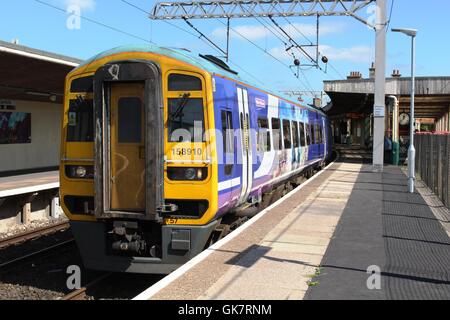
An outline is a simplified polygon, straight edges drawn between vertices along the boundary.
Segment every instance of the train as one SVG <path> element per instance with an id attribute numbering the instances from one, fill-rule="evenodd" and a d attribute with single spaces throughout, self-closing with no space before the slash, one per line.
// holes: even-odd
<path id="1" fill-rule="evenodd" d="M 300 183 L 301 179 L 324 166 L 333 154 L 330 121 L 320 109 L 302 105 L 281 94 L 263 88 L 246 79 L 218 57 L 196 54 L 188 50 L 145 45 L 119 47 L 99 54 L 74 69 L 66 77 L 62 131 L 60 175 L 60 193 L 61 205 L 71 224 L 71 228 L 86 268 L 117 272 L 168 274 L 207 248 L 213 236 L 223 229 L 227 218 L 249 209 L 267 207 L 275 196 Z"/>

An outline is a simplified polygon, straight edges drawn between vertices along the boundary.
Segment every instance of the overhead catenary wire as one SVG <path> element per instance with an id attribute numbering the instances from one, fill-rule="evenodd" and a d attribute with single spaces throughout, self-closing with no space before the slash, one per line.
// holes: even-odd
<path id="1" fill-rule="evenodd" d="M 279 59 L 269 52 L 241 33 L 233 28 L 230 27 L 230 30 L 237 34 L 239 36 L 247 41 L 264 53 L 269 56 L 273 59 L 287 68 L 292 72 L 291 66 L 290 66 L 281 60 Z M 303 87 L 307 88 L 307 86 L 302 80 L 297 77 L 296 76 L 297 79 Z M 220 23 L 225 24 L 224 22 L 217 18 L 217 19 Z"/>
<path id="2" fill-rule="evenodd" d="M 203 41 L 204 43 L 216 51 L 217 53 L 222 54 L 223 52 L 224 51 L 220 50 L 215 46 L 213 46 L 207 41 L 202 37 L 179 26 L 175 24 L 165 20 L 161 20 L 165 23 L 175 28 Z M 239 65 L 234 62 L 230 60 L 230 63 L 239 69 L 253 79 L 263 85 L 265 84 L 257 77 Z M 123 3 L 127 4 L 144 13 L 147 15 L 151 14 L 150 13 L 144 9 L 126 0 L 121 0 Z"/>
<path id="3" fill-rule="evenodd" d="M 131 33 L 120 29 L 118 28 L 99 21 L 74 13 L 71 14 L 73 15 L 89 22 L 103 27 L 122 34 L 131 37 L 148 43 L 155 44 L 152 40 L 146 39 L 140 36 Z M 65 14 L 67 14 L 66 10 L 64 9 L 44 1 L 40 0 L 33 0 L 36 2 L 64 13 Z"/>
<path id="4" fill-rule="evenodd" d="M 254 46 L 287 68 L 292 72 L 291 66 L 288 65 L 282 61 L 266 50 L 261 47 L 253 41 L 244 36 L 243 34 L 233 28 L 229 29 L 239 36 L 248 41 Z M 200 36 L 195 35 L 174 24 L 169 24 L 178 29 L 188 33 L 194 36 L 203 40 L 207 44 L 211 47 L 218 52 L 223 53 L 222 50 L 218 51 L 216 46 L 212 46 L 207 42 Z M 305 90 L 313 93 L 314 90 L 306 77 L 302 71 L 302 75 L 306 78 L 304 79 L 308 82 L 308 86 L 301 79 L 296 76 L 297 79 L 303 87 L 311 90 Z M 144 13 L 148 15 L 150 14 L 146 9 L 141 8 L 127 0 L 120 0 L 124 3 L 127 4 Z M 258 79 L 258 78 L 235 63 L 230 60 L 230 64 L 231 63 L 260 83 L 265 84 Z M 215 19 L 221 23 L 227 27 L 228 27 L 224 22 L 219 19 Z M 169 21 L 162 20 L 167 23 Z M 270 31 L 273 33 L 275 31 Z"/>
<path id="5" fill-rule="evenodd" d="M 308 41 L 310 45 L 313 45 L 313 43 L 300 29 L 296 27 L 294 23 L 293 23 L 285 16 L 283 16 L 283 19 L 296 31 Z M 344 77 L 341 72 L 338 71 L 336 67 L 333 66 L 331 62 L 326 63 L 337 73 L 342 79 L 345 79 L 345 75 Z M 280 13 L 280 11 L 279 10 L 275 8 L 276 11 Z M 319 46 L 319 43 L 317 43 L 317 46 Z M 323 55 L 320 53 L 319 51 L 319 55 Z M 319 30 L 316 31 L 319 32 Z M 396 0 L 391 0 L 394 1 Z"/>

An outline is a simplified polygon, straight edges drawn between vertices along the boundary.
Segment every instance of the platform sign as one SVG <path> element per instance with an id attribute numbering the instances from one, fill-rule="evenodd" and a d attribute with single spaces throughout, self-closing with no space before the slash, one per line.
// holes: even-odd
<path id="1" fill-rule="evenodd" d="M 8 100 L 0 99 L 0 110 L 14 110 L 16 109 L 16 105 L 14 101 L 10 100 Z"/>
<path id="2" fill-rule="evenodd" d="M 374 117 L 377 118 L 384 118 L 385 116 L 385 106 L 375 106 L 374 109 Z"/>

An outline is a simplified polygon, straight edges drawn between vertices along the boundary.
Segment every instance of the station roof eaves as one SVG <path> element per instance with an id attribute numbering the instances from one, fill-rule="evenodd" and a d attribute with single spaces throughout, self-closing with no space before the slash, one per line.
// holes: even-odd
<path id="1" fill-rule="evenodd" d="M 366 78 L 361 79 L 350 79 L 342 80 L 324 81 L 324 91 L 328 93 L 371 94 L 374 92 L 374 79 Z M 450 95 L 450 76 L 431 76 L 429 77 L 416 77 L 416 95 Z M 399 96 L 411 94 L 410 77 L 391 78 L 386 78 L 386 95 L 397 95 Z"/>
<path id="2" fill-rule="evenodd" d="M 25 46 L 7 42 L 0 40 L 0 52 L 4 52 L 28 57 L 55 63 L 75 67 L 81 64 L 82 60 L 62 55 L 41 50 L 32 48 Z"/>

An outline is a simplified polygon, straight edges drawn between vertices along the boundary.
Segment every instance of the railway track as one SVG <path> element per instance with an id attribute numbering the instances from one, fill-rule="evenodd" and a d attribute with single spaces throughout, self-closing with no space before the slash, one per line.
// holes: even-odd
<path id="1" fill-rule="evenodd" d="M 79 289 L 73 291 L 62 298 L 60 300 L 66 301 L 73 300 L 86 300 L 87 298 L 87 291 L 92 289 L 101 282 L 108 278 L 112 276 L 112 273 L 107 273 L 105 274 L 90 282 L 90 283 L 83 287 Z"/>
<path id="2" fill-rule="evenodd" d="M 64 231 L 70 228 L 69 222 L 62 222 L 60 223 L 40 228 L 24 233 L 20 234 L 0 240 L 0 249 L 3 249 L 12 246 L 21 244 L 28 241 L 36 239 L 41 237 L 50 235 L 55 233 Z"/>
<path id="3" fill-rule="evenodd" d="M 74 239 L 70 239 L 70 240 L 65 241 L 46 248 L 22 256 L 8 261 L 0 264 L 0 270 L 10 269 L 18 265 L 22 264 L 39 257 L 50 253 L 55 250 L 66 248 L 70 246 L 75 245 L 75 241 Z"/>

